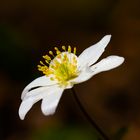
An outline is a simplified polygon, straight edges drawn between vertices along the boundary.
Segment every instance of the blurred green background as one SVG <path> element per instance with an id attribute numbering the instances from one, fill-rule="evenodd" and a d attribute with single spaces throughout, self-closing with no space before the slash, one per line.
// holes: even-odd
<path id="1" fill-rule="evenodd" d="M 121 66 L 111 71 L 102 73 L 94 77 L 86 83 L 77 85 L 76 84 L 75 88 L 80 99 L 89 113 L 109 137 L 123 135 L 122 140 L 140 140 L 140 112 L 139 108 L 140 104 L 139 83 L 140 67 L 139 63 L 140 59 L 139 55 L 140 51 L 140 12 L 139 8 L 140 4 L 140 0 L 66 0 L 53 1 L 45 0 L 35 1 L 29 0 L 7 0 L 3 1 L 0 1 L 0 61 L 1 63 L 0 76 L 0 140 L 87 140 L 98 140 L 97 135 L 91 126 L 82 114 L 74 100 L 70 90 L 66 90 L 62 97 L 56 112 L 55 115 L 46 117 L 41 113 L 40 106 L 40 102 L 34 105 L 33 107 L 27 115 L 24 121 L 19 120 L 18 109 L 21 102 L 20 98 L 23 88 L 32 80 L 42 75 L 37 69 L 37 66 L 41 57 L 54 47 L 59 47 L 63 45 L 77 46 L 77 53 L 79 54 L 86 48 L 100 40 L 105 34 L 112 34 L 112 38 L 111 41 L 102 57 L 102 58 L 113 54 L 125 57 L 125 63 Z"/>

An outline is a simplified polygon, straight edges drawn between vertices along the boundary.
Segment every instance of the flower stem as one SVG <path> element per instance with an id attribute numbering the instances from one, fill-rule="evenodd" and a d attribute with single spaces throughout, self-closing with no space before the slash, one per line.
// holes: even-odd
<path id="1" fill-rule="evenodd" d="M 79 107 L 87 119 L 92 125 L 104 140 L 109 140 L 108 136 L 105 134 L 97 124 L 89 115 L 86 111 L 78 97 L 73 87 L 72 89 L 73 95 L 76 101 L 79 106 Z"/>

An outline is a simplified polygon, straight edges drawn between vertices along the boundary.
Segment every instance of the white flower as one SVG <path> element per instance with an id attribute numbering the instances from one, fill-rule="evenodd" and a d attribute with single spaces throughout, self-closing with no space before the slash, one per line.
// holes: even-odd
<path id="1" fill-rule="evenodd" d="M 99 62 L 95 64 L 94 64 L 99 58 L 101 56 L 110 40 L 111 36 L 112 35 L 106 35 L 106 36 L 102 38 L 99 42 L 86 49 L 77 57 L 76 54 L 76 48 L 72 51 L 70 46 L 68 46 L 68 50 L 67 51 L 65 46 L 62 46 L 63 52 L 59 51 L 59 49 L 55 47 L 56 52 L 56 56 L 54 56 L 53 52 L 49 50 L 49 55 L 42 56 L 47 64 L 46 66 L 41 60 L 40 63 L 42 65 L 38 65 L 38 69 L 44 73 L 46 75 L 36 79 L 26 86 L 21 95 L 22 102 L 19 109 L 19 115 L 22 120 L 24 119 L 27 113 L 36 102 L 42 99 L 41 109 L 44 115 L 49 115 L 54 114 L 55 110 L 58 105 L 59 101 L 64 90 L 67 89 L 71 88 L 76 84 L 87 81 L 89 79 L 96 74 L 105 71 L 115 68 L 122 64 L 124 62 L 124 58 L 122 57 L 117 56 L 113 55 L 103 59 Z M 53 55 L 53 60 L 52 58 Z"/>

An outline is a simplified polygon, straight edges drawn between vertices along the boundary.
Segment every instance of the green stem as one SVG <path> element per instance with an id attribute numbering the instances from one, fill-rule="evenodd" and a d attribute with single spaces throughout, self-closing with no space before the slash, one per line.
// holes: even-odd
<path id="1" fill-rule="evenodd" d="M 72 89 L 73 95 L 79 107 L 87 119 L 92 125 L 104 140 L 110 140 L 106 134 L 105 134 L 97 124 L 89 115 L 86 111 L 78 97 L 73 87 Z"/>

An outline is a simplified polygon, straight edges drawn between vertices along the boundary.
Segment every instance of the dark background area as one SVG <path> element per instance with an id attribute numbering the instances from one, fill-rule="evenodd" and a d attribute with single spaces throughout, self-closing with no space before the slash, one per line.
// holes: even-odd
<path id="1" fill-rule="evenodd" d="M 65 91 L 55 114 L 47 117 L 42 114 L 40 108 L 40 102 L 34 105 L 33 107 L 27 115 L 24 121 L 19 120 L 18 109 L 21 102 L 20 96 L 23 89 L 26 85 L 34 79 L 42 75 L 37 69 L 37 66 L 41 57 L 54 47 L 60 47 L 63 45 L 77 46 L 77 53 L 79 54 L 86 48 L 100 40 L 105 34 L 112 34 L 112 38 L 111 41 L 102 57 L 103 58 L 109 55 L 119 55 L 125 57 L 125 63 L 121 66 L 113 70 L 96 75 L 90 80 L 82 84 L 76 85 L 75 88 L 80 99 L 89 113 L 106 133 L 111 137 L 118 133 L 120 134 L 125 132 L 122 140 L 140 140 L 140 108 L 139 78 L 140 67 L 139 63 L 140 59 L 139 55 L 140 51 L 140 0 L 105 0 L 71 0 L 66 1 L 62 0 L 57 1 L 39 0 L 41 1 L 23 0 L 20 1 L 16 0 L 6 0 L 0 2 L 0 79 L 0 140 L 69 140 L 73 139 L 78 140 L 96 140 L 96 136 L 95 132 L 82 114 L 74 100 L 70 90 Z"/>

